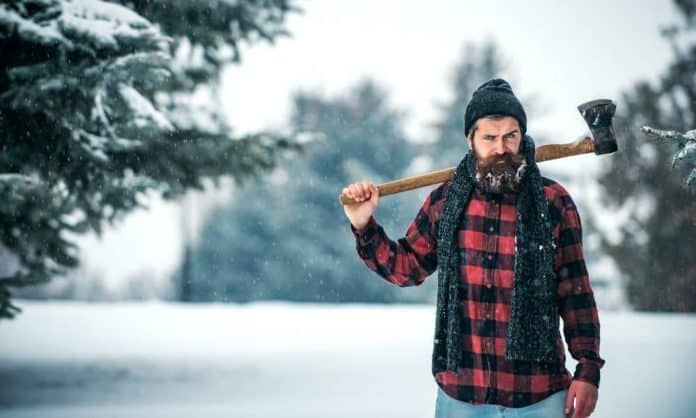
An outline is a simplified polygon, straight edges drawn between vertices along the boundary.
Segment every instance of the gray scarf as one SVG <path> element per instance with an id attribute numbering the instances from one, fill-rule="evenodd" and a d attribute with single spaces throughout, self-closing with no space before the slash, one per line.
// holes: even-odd
<path id="1" fill-rule="evenodd" d="M 556 278 L 554 268 L 555 245 L 553 244 L 548 206 L 543 190 L 541 175 L 535 161 L 535 147 L 532 138 L 525 135 L 520 146 L 520 153 L 525 156 L 526 168 L 521 179 L 517 204 L 516 237 L 513 286 L 510 318 L 506 339 L 506 359 L 545 362 L 558 361 L 555 357 L 555 343 L 559 334 L 557 319 L 556 290 Z M 446 370 L 459 372 L 462 364 L 460 301 L 466 296 L 467 284 L 459 277 L 460 253 L 457 238 L 457 229 L 465 227 L 465 212 L 473 187 L 480 187 L 476 178 L 475 158 L 471 149 L 457 166 L 452 182 L 447 194 L 439 221 L 437 248 L 438 270 L 438 286 L 436 324 L 432 366 L 434 373 Z"/>

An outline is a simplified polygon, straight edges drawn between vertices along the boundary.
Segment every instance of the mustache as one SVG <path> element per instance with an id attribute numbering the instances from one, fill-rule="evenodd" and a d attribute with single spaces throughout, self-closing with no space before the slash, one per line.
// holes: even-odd
<path id="1" fill-rule="evenodd" d="M 491 170 L 496 171 L 504 167 L 511 168 L 517 168 L 523 163 L 525 159 L 523 155 L 519 154 L 506 153 L 502 154 L 495 154 L 478 160 L 478 165 L 481 170 L 487 171 Z"/>

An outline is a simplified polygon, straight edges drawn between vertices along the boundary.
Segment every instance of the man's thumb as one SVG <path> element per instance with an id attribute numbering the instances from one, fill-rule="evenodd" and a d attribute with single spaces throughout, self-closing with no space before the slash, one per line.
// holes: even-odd
<path id="1" fill-rule="evenodd" d="M 370 199 L 373 203 L 377 203 L 379 196 L 379 192 L 376 186 L 372 185 L 370 187 L 371 195 L 371 199 Z"/>
<path id="2" fill-rule="evenodd" d="M 568 414 L 573 406 L 574 396 L 574 392 L 570 391 L 569 391 L 567 395 L 565 409 L 565 413 Z"/>

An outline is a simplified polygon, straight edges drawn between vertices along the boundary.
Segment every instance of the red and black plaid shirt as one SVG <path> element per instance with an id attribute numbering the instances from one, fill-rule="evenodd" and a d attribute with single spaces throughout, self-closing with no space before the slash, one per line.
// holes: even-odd
<path id="1" fill-rule="evenodd" d="M 510 407 L 523 407 L 537 402 L 558 391 L 568 388 L 572 379 L 582 380 L 598 386 L 604 360 L 599 357 L 600 328 L 596 306 L 583 256 L 581 223 L 575 204 L 566 190 L 560 184 L 543 177 L 544 190 L 553 224 L 553 239 L 556 246 L 555 269 L 558 283 L 557 292 L 558 311 L 563 319 L 563 331 L 570 353 L 579 362 L 573 377 L 565 367 L 565 350 L 560 334 L 557 343 L 557 363 L 552 364 L 505 359 L 506 335 L 510 314 L 513 271 L 517 195 L 512 193 L 493 194 L 474 189 L 466 211 L 465 229 L 458 229 L 458 246 L 465 246 L 466 259 L 461 260 L 460 278 L 468 284 L 465 300 L 461 300 L 462 330 L 463 370 L 459 373 L 448 371 L 439 372 L 434 377 L 439 386 L 453 398 L 476 404 L 495 404 Z M 437 269 L 436 247 L 437 243 L 438 220 L 450 180 L 434 189 L 428 196 L 407 229 L 405 237 L 392 241 L 372 216 L 365 227 L 359 230 L 349 225 L 356 238 L 358 254 L 367 266 L 388 281 L 399 286 L 419 285 Z"/>

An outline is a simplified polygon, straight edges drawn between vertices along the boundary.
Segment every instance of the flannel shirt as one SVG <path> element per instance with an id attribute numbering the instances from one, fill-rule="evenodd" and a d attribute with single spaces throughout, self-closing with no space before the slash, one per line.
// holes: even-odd
<path id="1" fill-rule="evenodd" d="M 474 404 L 495 404 L 508 407 L 524 407 L 542 400 L 556 392 L 568 388 L 573 378 L 599 386 L 600 370 L 605 361 L 599 357 L 600 329 L 597 310 L 583 256 L 581 223 L 575 204 L 564 187 L 554 181 L 544 177 L 543 186 L 553 224 L 553 241 L 556 247 L 554 262 L 557 280 L 557 309 L 563 320 L 563 332 L 571 355 L 579 362 L 572 377 L 565 365 L 565 348 L 559 331 L 556 345 L 557 363 L 545 363 L 505 359 L 506 335 L 510 314 L 513 277 L 517 193 L 485 193 L 474 187 L 466 212 L 466 227 L 457 230 L 459 248 L 466 246 L 465 259 L 460 261 L 460 279 L 467 283 L 467 291 L 461 302 L 463 367 L 459 373 L 445 371 L 434 374 L 435 381 L 451 397 Z M 403 237 L 395 241 L 391 240 L 372 215 L 366 226 L 358 230 L 351 224 L 359 256 L 368 267 L 389 282 L 401 287 L 419 285 L 437 269 L 436 248 L 440 213 L 451 181 L 447 181 L 430 192 Z"/>

